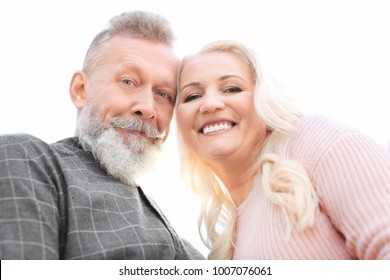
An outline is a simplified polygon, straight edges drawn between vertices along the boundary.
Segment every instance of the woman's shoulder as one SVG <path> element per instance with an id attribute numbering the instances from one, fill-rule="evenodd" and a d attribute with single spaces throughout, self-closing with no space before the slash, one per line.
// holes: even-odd
<path id="1" fill-rule="evenodd" d="M 342 135 L 348 133 L 359 133 L 359 131 L 355 128 L 339 121 L 325 116 L 319 115 L 311 115 L 305 117 L 301 119 L 300 123 L 298 125 L 296 134 L 292 136 L 309 136 L 321 138 L 328 135 L 329 138 L 333 139 L 333 137 Z"/>
<path id="2" fill-rule="evenodd" d="M 307 168 L 311 169 L 315 167 L 320 159 L 331 149 L 334 144 L 340 141 L 350 141 L 348 136 L 351 135 L 362 134 L 359 130 L 339 121 L 324 116 L 316 115 L 312 115 L 303 118 L 298 125 L 297 130 L 289 138 L 287 142 L 287 156 L 288 158 L 297 160 L 304 164 Z"/>
<path id="3" fill-rule="evenodd" d="M 357 129 L 335 120 L 324 116 L 318 115 L 310 115 L 302 118 L 300 122 L 297 126 L 297 130 L 289 137 L 289 144 L 298 148 L 303 145 L 314 145 L 318 148 L 320 146 L 326 146 L 331 144 L 340 137 L 347 134 L 354 133 L 360 133 Z"/>

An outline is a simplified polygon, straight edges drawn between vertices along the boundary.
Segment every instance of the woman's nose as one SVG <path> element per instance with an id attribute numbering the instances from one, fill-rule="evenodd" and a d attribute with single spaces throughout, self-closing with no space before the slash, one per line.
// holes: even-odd
<path id="1" fill-rule="evenodd" d="M 223 97 L 216 93 L 207 93 L 203 96 L 202 101 L 200 108 L 200 112 L 203 113 L 211 113 L 217 111 L 222 110 L 225 108 L 225 104 L 222 98 Z"/>

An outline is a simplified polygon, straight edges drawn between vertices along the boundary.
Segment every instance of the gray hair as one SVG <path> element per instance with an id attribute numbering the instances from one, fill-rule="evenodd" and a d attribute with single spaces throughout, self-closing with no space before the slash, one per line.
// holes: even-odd
<path id="1" fill-rule="evenodd" d="M 83 66 L 83 71 L 86 73 L 90 73 L 96 64 L 99 56 L 104 48 L 106 42 L 114 36 L 123 35 L 133 38 L 146 39 L 162 43 L 172 47 L 175 39 L 174 34 L 168 21 L 160 15 L 144 11 L 133 11 L 131 12 L 126 12 L 111 18 L 107 27 L 96 35 L 90 45 L 86 54 Z"/>

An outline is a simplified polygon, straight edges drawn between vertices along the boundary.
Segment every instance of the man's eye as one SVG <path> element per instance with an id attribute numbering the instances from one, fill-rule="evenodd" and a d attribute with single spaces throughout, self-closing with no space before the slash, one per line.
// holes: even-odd
<path id="1" fill-rule="evenodd" d="M 201 96 L 198 94 L 192 94 L 188 96 L 184 99 L 184 103 L 186 103 L 194 100 L 199 98 Z"/>
<path id="2" fill-rule="evenodd" d="M 240 88 L 236 87 L 230 87 L 224 90 L 225 93 L 232 93 L 241 92 L 242 90 Z"/>
<path id="3" fill-rule="evenodd" d="M 128 79 L 123 79 L 121 80 L 123 84 L 130 86 L 134 84 L 132 80 Z"/>
<path id="4" fill-rule="evenodd" d="M 160 97 L 167 99 L 170 101 L 172 100 L 171 96 L 167 93 L 163 91 L 158 91 L 156 94 Z"/>

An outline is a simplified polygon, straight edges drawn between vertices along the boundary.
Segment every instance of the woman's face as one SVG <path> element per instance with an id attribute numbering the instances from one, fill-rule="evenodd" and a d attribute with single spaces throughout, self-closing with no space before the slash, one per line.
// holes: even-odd
<path id="1" fill-rule="evenodd" d="M 191 152 L 205 161 L 211 163 L 220 160 L 226 160 L 230 157 L 235 160 L 239 159 L 245 160 L 257 155 L 265 137 L 266 127 L 255 112 L 254 103 L 254 97 L 255 83 L 253 74 L 249 65 L 241 59 L 231 53 L 214 52 L 196 56 L 187 61 L 182 70 L 179 80 L 179 90 L 177 110 L 177 117 L 178 129 L 182 136 L 184 144 Z"/>

